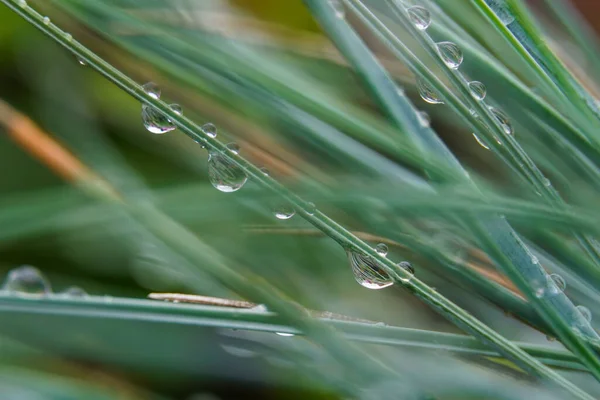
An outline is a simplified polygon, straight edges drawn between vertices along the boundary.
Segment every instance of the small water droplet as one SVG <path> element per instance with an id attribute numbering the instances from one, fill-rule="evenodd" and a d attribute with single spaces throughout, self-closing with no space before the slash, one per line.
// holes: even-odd
<path id="1" fill-rule="evenodd" d="M 345 17 L 345 9 L 341 1 L 339 0 L 329 0 L 329 4 L 333 9 L 336 17 L 342 19 L 346 18 Z"/>
<path id="2" fill-rule="evenodd" d="M 364 287 L 370 289 L 381 289 L 392 285 L 394 283 L 387 273 L 376 260 L 369 256 L 350 250 L 346 253 L 355 278 L 358 283 Z"/>
<path id="3" fill-rule="evenodd" d="M 233 192 L 239 190 L 246 182 L 248 177 L 244 171 L 237 165 L 228 159 L 223 155 L 215 151 L 209 152 L 208 165 L 208 173 L 211 184 L 217 189 L 223 192 Z"/>
<path id="4" fill-rule="evenodd" d="M 430 127 L 431 121 L 429 114 L 423 111 L 418 111 L 417 113 L 417 117 L 419 122 L 422 127 L 426 128 Z"/>
<path id="5" fill-rule="evenodd" d="M 207 123 L 203 125 L 202 125 L 201 129 L 205 132 L 204 133 L 211 138 L 215 138 L 217 135 L 217 129 L 215 125 L 211 123 Z"/>
<path id="6" fill-rule="evenodd" d="M 20 7 L 25 8 L 27 7 L 27 1 L 25 0 L 19 0 L 18 4 L 19 4 Z"/>
<path id="7" fill-rule="evenodd" d="M 69 42 L 73 41 L 72 40 L 72 35 L 70 33 L 66 33 L 65 35 L 65 39 Z"/>
<path id="8" fill-rule="evenodd" d="M 265 167 L 261 167 L 260 170 L 262 173 L 262 174 L 266 176 L 270 176 L 270 171 Z"/>
<path id="9" fill-rule="evenodd" d="M 376 245 L 375 250 L 377 253 L 385 257 L 387 255 L 388 251 L 388 246 L 384 243 L 380 243 Z"/>
<path id="10" fill-rule="evenodd" d="M 488 150 L 491 148 L 482 140 L 474 133 L 473 134 L 473 135 L 478 144 L 482 146 L 484 149 Z"/>
<path id="11" fill-rule="evenodd" d="M 49 17 L 48 16 L 44 16 L 43 18 L 43 22 L 45 25 L 49 25 L 51 21 Z"/>
<path id="12" fill-rule="evenodd" d="M 314 214 L 316 210 L 316 205 L 313 203 L 308 201 L 306 211 L 309 215 L 314 215 Z"/>
<path id="13" fill-rule="evenodd" d="M 159 99 L 161 95 L 161 90 L 158 85 L 153 82 L 148 82 L 142 86 L 143 89 L 147 94 L 156 99 Z"/>
<path id="14" fill-rule="evenodd" d="M 235 154 L 239 154 L 240 150 L 240 146 L 233 142 L 226 145 L 226 146 L 230 152 L 231 152 Z"/>
<path id="15" fill-rule="evenodd" d="M 51 293 L 51 287 L 49 282 L 37 268 L 27 265 L 25 265 L 11 270 L 6 278 L 2 287 L 3 290 L 20 295 L 37 297 L 41 297 Z"/>
<path id="16" fill-rule="evenodd" d="M 426 30 L 430 26 L 431 22 L 431 15 L 429 11 L 425 8 L 420 6 L 413 6 L 407 9 L 411 22 L 420 30 Z"/>
<path id="17" fill-rule="evenodd" d="M 163 134 L 171 131 L 177 128 L 176 127 L 169 118 L 153 108 L 153 107 L 142 103 L 142 117 L 143 123 L 146 129 L 151 132 L 155 134 Z"/>
<path id="18" fill-rule="evenodd" d="M 578 305 L 576 308 L 577 310 L 580 314 L 585 320 L 585 321 L 589 323 L 591 321 L 592 317 L 591 311 L 586 307 L 582 305 Z"/>
<path id="19" fill-rule="evenodd" d="M 251 308 L 252 311 L 259 312 L 267 312 L 268 310 L 267 306 L 263 304 L 259 304 Z"/>
<path id="20" fill-rule="evenodd" d="M 546 338 L 549 342 L 553 342 L 556 341 L 556 338 L 552 336 L 548 335 L 547 334 Z"/>
<path id="21" fill-rule="evenodd" d="M 79 64 L 83 66 L 86 66 L 87 64 L 84 59 L 83 59 L 78 56 L 76 58 Z"/>
<path id="22" fill-rule="evenodd" d="M 177 104 L 173 103 L 175 104 L 170 104 L 170 106 L 169 107 L 177 114 L 181 116 L 182 114 L 183 116 L 183 111 L 182 107 L 178 104 Z"/>
<path id="23" fill-rule="evenodd" d="M 454 69 L 458 69 L 461 64 L 463 60 L 463 55 L 460 49 L 455 43 L 446 41 L 437 43 L 438 52 L 443 61 L 448 68 Z"/>
<path id="24" fill-rule="evenodd" d="M 479 101 L 483 101 L 486 96 L 487 92 L 486 88 L 484 84 L 478 81 L 471 81 L 468 85 L 472 97 Z"/>
<path id="25" fill-rule="evenodd" d="M 539 260 L 535 255 L 531 255 L 531 260 L 532 264 L 539 264 Z"/>
<path id="26" fill-rule="evenodd" d="M 288 205 L 279 205 L 274 211 L 274 213 L 275 217 L 281 220 L 286 220 L 292 218 L 295 214 L 296 213 L 293 207 L 292 207 Z"/>
<path id="27" fill-rule="evenodd" d="M 549 187 L 551 186 L 551 182 L 548 178 L 544 178 L 543 181 L 544 186 Z"/>
<path id="28" fill-rule="evenodd" d="M 563 293 L 566 288 L 566 281 L 560 275 L 556 274 L 551 274 L 550 277 L 556 286 L 559 291 Z"/>
<path id="29" fill-rule="evenodd" d="M 502 128 L 504 132 L 508 135 L 513 135 L 514 130 L 507 115 L 501 110 L 497 108 L 493 107 L 489 107 L 490 112 L 492 113 Z"/>
<path id="30" fill-rule="evenodd" d="M 420 95 L 422 99 L 428 103 L 433 104 L 444 104 L 439 95 L 433 87 L 432 87 L 420 77 L 417 77 L 416 84 L 417 82 L 417 88 Z"/>
<path id="31" fill-rule="evenodd" d="M 409 282 L 412 278 L 414 275 L 415 271 L 411 264 L 407 261 L 403 261 L 397 264 L 400 268 L 401 268 L 408 272 L 409 276 L 405 277 L 400 276 L 399 278 L 404 282 Z"/>
<path id="32" fill-rule="evenodd" d="M 60 293 L 62 295 L 68 297 L 87 297 L 88 295 L 86 291 L 81 288 L 77 286 L 71 286 L 66 289 Z"/>
<path id="33" fill-rule="evenodd" d="M 282 332 L 276 332 L 277 335 L 284 337 L 292 337 L 296 335 L 292 333 Z"/>

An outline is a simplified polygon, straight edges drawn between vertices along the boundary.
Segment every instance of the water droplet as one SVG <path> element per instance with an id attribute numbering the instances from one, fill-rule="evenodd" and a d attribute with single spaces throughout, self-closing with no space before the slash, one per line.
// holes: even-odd
<path id="1" fill-rule="evenodd" d="M 65 39 L 69 42 L 73 41 L 72 40 L 72 35 L 70 33 L 66 33 L 65 35 Z"/>
<path id="2" fill-rule="evenodd" d="M 547 178 L 543 178 L 543 182 L 544 186 L 549 187 L 551 186 L 551 181 Z"/>
<path id="3" fill-rule="evenodd" d="M 211 123 L 207 123 L 203 125 L 202 125 L 201 129 L 203 130 L 205 134 L 211 138 L 215 138 L 217 135 L 217 129 L 215 125 Z"/>
<path id="4" fill-rule="evenodd" d="M 27 3 L 26 0 L 19 0 L 19 3 L 18 1 L 19 6 L 23 8 L 27 7 Z"/>
<path id="5" fill-rule="evenodd" d="M 415 26 L 420 30 L 425 30 L 430 26 L 431 22 L 431 15 L 429 11 L 425 8 L 420 6 L 415 6 L 408 8 L 407 12 L 408 12 L 410 19 Z"/>
<path id="6" fill-rule="evenodd" d="M 274 211 L 274 213 L 275 217 L 281 220 L 286 220 L 292 218 L 295 214 L 296 213 L 293 207 L 292 207 L 288 205 L 279 205 Z"/>
<path id="7" fill-rule="evenodd" d="M 329 4 L 333 9 L 337 18 L 344 19 L 345 17 L 345 10 L 343 5 L 341 1 L 339 0 L 329 0 Z"/>
<path id="8" fill-rule="evenodd" d="M 377 253 L 385 257 L 387 255 L 388 251 L 388 246 L 384 243 L 380 243 L 376 245 L 375 250 Z"/>
<path id="9" fill-rule="evenodd" d="M 282 332 L 276 332 L 277 335 L 284 337 L 292 337 L 296 335 L 292 333 Z"/>
<path id="10" fill-rule="evenodd" d="M 86 66 L 87 64 L 84 59 L 83 59 L 78 56 L 76 57 L 79 64 L 83 66 Z"/>
<path id="11" fill-rule="evenodd" d="M 532 264 L 539 264 L 539 260 L 535 255 L 531 255 L 531 260 Z"/>
<path id="12" fill-rule="evenodd" d="M 146 129 L 151 132 L 155 134 L 163 134 L 171 131 L 177 128 L 176 127 L 169 118 L 153 108 L 153 107 L 142 103 L 142 117 L 143 123 Z"/>
<path id="13" fill-rule="evenodd" d="M 488 150 L 491 148 L 482 140 L 474 133 L 473 134 L 474 138 L 476 139 L 477 143 L 487 150 Z"/>
<path id="14" fill-rule="evenodd" d="M 223 192 L 233 192 L 239 190 L 246 182 L 248 177 L 242 169 L 233 162 L 229 160 L 223 155 L 214 151 L 209 152 L 208 165 L 208 173 L 211 184 L 217 189 Z"/>
<path id="15" fill-rule="evenodd" d="M 26 265 L 13 269 L 9 272 L 2 288 L 3 290 L 20 295 L 40 297 L 51 293 L 51 285 L 38 269 L 32 266 Z"/>
<path id="16" fill-rule="evenodd" d="M 440 98 L 439 94 L 435 91 L 436 90 L 432 87 L 420 77 L 417 77 L 416 84 L 417 82 L 417 88 L 420 95 L 422 99 L 428 103 L 433 104 L 445 104 Z"/>
<path id="17" fill-rule="evenodd" d="M 443 61 L 447 67 L 453 69 L 457 69 L 461 64 L 463 60 L 463 55 L 460 49 L 454 42 L 443 42 L 437 43 L 438 52 Z"/>
<path id="18" fill-rule="evenodd" d="M 183 111 L 182 107 L 178 104 L 177 104 L 173 103 L 175 104 L 170 104 L 170 106 L 169 107 L 177 114 L 181 116 L 182 114 L 183 116 Z"/>
<path id="19" fill-rule="evenodd" d="M 551 342 L 557 341 L 556 340 L 556 338 L 552 336 L 548 335 L 547 334 L 546 339 Z"/>
<path id="20" fill-rule="evenodd" d="M 270 171 L 265 167 L 261 167 L 260 170 L 263 174 L 264 175 L 266 176 L 270 176 Z"/>
<path id="21" fill-rule="evenodd" d="M 559 293 L 563 293 L 566 288 L 566 282 L 563 277 L 557 274 L 552 274 L 548 277 L 551 279 Z"/>
<path id="22" fill-rule="evenodd" d="M 404 277 L 400 276 L 399 278 L 404 282 L 409 282 L 412 278 L 415 272 L 414 268 L 412 266 L 409 262 L 405 261 L 403 261 L 397 264 L 397 265 L 404 270 L 409 273 L 409 277 Z"/>
<path id="23" fill-rule="evenodd" d="M 508 135 L 513 135 L 514 130 L 507 115 L 501 110 L 497 108 L 493 107 L 489 107 L 490 112 L 492 113 L 502 128 L 504 132 Z"/>
<path id="24" fill-rule="evenodd" d="M 252 311 L 259 312 L 267 312 L 268 310 L 267 306 L 263 304 L 259 304 L 251 308 Z"/>
<path id="25" fill-rule="evenodd" d="M 480 101 L 484 100 L 486 96 L 487 92 L 486 88 L 484 84 L 478 81 L 472 81 L 468 84 L 470 92 L 473 98 Z"/>
<path id="26" fill-rule="evenodd" d="M 421 126 L 426 128 L 430 127 L 431 121 L 429 114 L 423 111 L 418 111 L 417 114 L 417 118 Z"/>
<path id="27" fill-rule="evenodd" d="M 66 289 L 59 294 L 66 296 L 67 297 L 87 297 L 88 295 L 86 291 L 81 288 L 77 286 L 71 286 Z"/>
<path id="28" fill-rule="evenodd" d="M 358 283 L 364 287 L 371 289 L 381 289 L 392 285 L 393 281 L 376 260 L 369 256 L 353 251 L 347 251 L 347 255 L 355 278 Z"/>
<path id="29" fill-rule="evenodd" d="M 239 154 L 240 150 L 240 146 L 233 142 L 226 145 L 226 146 L 230 152 L 234 153 L 235 154 Z"/>
<path id="30" fill-rule="evenodd" d="M 159 99 L 161 95 L 161 90 L 158 85 L 153 82 L 148 82 L 142 86 L 143 89 L 147 94 L 156 99 Z"/>
<path id="31" fill-rule="evenodd" d="M 51 21 L 49 17 L 48 16 L 44 16 L 43 18 L 43 22 L 45 25 L 49 25 Z"/>
<path id="32" fill-rule="evenodd" d="M 578 305 L 576 308 L 577 310 L 580 314 L 585 320 L 585 321 L 589 323 L 591 321 L 592 317 L 591 311 L 586 307 L 582 305 Z"/>
<path id="33" fill-rule="evenodd" d="M 308 201 L 306 211 L 309 215 L 314 215 L 314 214 L 316 210 L 316 205 L 313 203 Z"/>

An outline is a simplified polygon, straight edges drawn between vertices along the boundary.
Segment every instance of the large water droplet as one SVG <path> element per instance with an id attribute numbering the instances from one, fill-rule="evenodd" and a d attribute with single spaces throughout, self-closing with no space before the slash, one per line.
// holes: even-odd
<path id="1" fill-rule="evenodd" d="M 3 290 L 20 295 L 40 297 L 51 293 L 51 285 L 38 269 L 32 266 L 25 265 L 14 269 L 9 272 L 2 288 Z"/>
<path id="2" fill-rule="evenodd" d="M 156 99 L 159 99 L 161 95 L 161 90 L 158 85 L 153 82 L 148 82 L 142 86 L 143 89 L 147 94 Z"/>
<path id="3" fill-rule="evenodd" d="M 578 305 L 576 308 L 577 310 L 580 314 L 588 323 L 590 322 L 592 318 L 592 314 L 590 310 L 586 307 L 582 305 Z"/>
<path id="4" fill-rule="evenodd" d="M 429 11 L 425 8 L 420 6 L 414 6 L 407 9 L 411 22 L 420 30 L 425 30 L 430 26 L 431 22 L 431 15 Z"/>
<path id="5" fill-rule="evenodd" d="M 504 132 L 508 135 L 513 135 L 514 130 L 507 115 L 501 110 L 497 108 L 493 107 L 489 107 L 490 112 L 492 113 L 498 122 L 501 126 Z"/>
<path id="6" fill-rule="evenodd" d="M 217 129 L 215 125 L 211 123 L 207 123 L 203 125 L 202 125 L 201 129 L 206 133 L 206 135 L 212 138 L 215 138 L 217 135 Z"/>
<path id="7" fill-rule="evenodd" d="M 422 99 L 428 103 L 433 104 L 444 104 L 439 95 L 433 87 L 432 87 L 420 77 L 417 77 L 416 84 L 417 82 L 417 88 L 420 95 Z"/>
<path id="8" fill-rule="evenodd" d="M 155 134 L 163 134 L 176 129 L 176 127 L 169 118 L 153 108 L 153 107 L 142 103 L 142 117 L 143 123 L 146 129 L 151 132 Z"/>
<path id="9" fill-rule="evenodd" d="M 364 287 L 371 289 L 381 289 L 392 285 L 393 281 L 376 260 L 369 256 L 353 251 L 347 251 L 347 256 L 355 278 L 358 283 Z"/>
<path id="10" fill-rule="evenodd" d="M 77 286 L 71 286 L 66 289 L 60 293 L 62 295 L 66 297 L 87 297 L 88 295 L 86 291 L 81 288 Z"/>
<path id="11" fill-rule="evenodd" d="M 340 0 L 328 0 L 329 4 L 333 9 L 336 17 L 343 19 L 345 18 L 345 10 L 344 6 Z"/>
<path id="12" fill-rule="evenodd" d="M 446 41 L 437 43 L 438 52 L 443 61 L 449 68 L 453 69 L 457 69 L 461 64 L 463 60 L 463 55 L 460 49 L 455 43 Z"/>
<path id="13" fill-rule="evenodd" d="M 478 81 L 473 81 L 468 84 L 470 92 L 473 98 L 480 101 L 484 99 L 486 96 L 486 92 L 487 94 L 486 88 L 484 84 Z"/>
<path id="14" fill-rule="evenodd" d="M 376 245 L 375 250 L 377 253 L 385 257 L 387 255 L 388 251 L 388 246 L 384 243 L 380 243 Z"/>
<path id="15" fill-rule="evenodd" d="M 44 16 L 43 18 L 43 22 L 45 25 L 49 25 L 51 21 L 49 17 L 48 16 Z"/>
<path id="16" fill-rule="evenodd" d="M 214 151 L 209 152 L 208 165 L 208 173 L 211 184 L 217 189 L 223 192 L 233 192 L 238 190 L 247 182 L 247 175 L 242 169 L 233 162 L 229 160 L 223 155 Z"/>
<path id="17" fill-rule="evenodd" d="M 403 261 L 397 264 L 397 265 L 408 273 L 408 277 L 399 276 L 400 280 L 404 282 L 409 282 L 412 278 L 415 272 L 414 268 L 412 266 L 409 262 L 405 261 Z"/>
<path id="18" fill-rule="evenodd" d="M 296 212 L 293 207 L 292 207 L 288 205 L 281 205 L 277 207 L 276 207 L 274 211 L 274 213 L 275 217 L 281 220 L 286 220 L 292 218 L 295 214 Z"/>

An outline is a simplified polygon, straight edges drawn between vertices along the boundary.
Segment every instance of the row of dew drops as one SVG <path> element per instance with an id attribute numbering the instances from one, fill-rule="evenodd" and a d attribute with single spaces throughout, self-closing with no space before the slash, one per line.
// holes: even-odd
<path id="1" fill-rule="evenodd" d="M 0 290 L 0 294 L 7 294 L 30 298 L 40 298 L 52 295 L 56 295 L 66 298 L 88 298 L 86 291 L 76 286 L 72 286 L 58 293 L 53 293 L 49 280 L 35 267 L 28 265 L 24 265 L 10 270 Z M 372 289 L 378 289 L 389 286 L 393 283 L 374 259 L 356 252 L 348 252 L 348 257 L 357 280 L 362 286 Z M 550 274 L 548 278 L 548 284 L 536 293 L 537 297 L 550 296 L 563 292 L 566 288 L 566 282 L 562 277 L 556 274 Z M 579 317 L 589 323 L 593 316 L 587 307 L 580 305 L 576 307 Z M 381 243 L 374 248 L 382 257 L 387 255 L 388 249 L 385 244 Z M 413 274 L 413 267 L 407 262 L 402 262 L 398 265 Z M 294 336 L 294 333 L 276 332 L 282 336 Z M 255 308 L 262 311 L 267 309 L 261 305 Z M 574 317 L 574 324 L 578 325 L 578 319 Z"/>
<path id="2" fill-rule="evenodd" d="M 208 173 L 211 184 L 217 189 L 223 192 L 234 192 L 240 189 L 248 180 L 248 176 L 245 171 L 218 151 L 209 150 L 208 165 Z M 373 257 L 347 249 L 348 258 L 355 277 L 358 283 L 367 288 L 374 289 L 380 289 L 393 285 L 393 280 Z M 163 134 L 177 129 L 175 123 L 162 113 L 149 105 L 143 104 L 141 113 L 144 126 L 149 131 L 155 134 Z M 286 205 L 280 205 L 273 211 L 277 219 L 287 220 L 294 216 L 296 212 L 293 207 Z M 150 82 L 143 85 L 144 91 L 154 99 L 160 99 L 161 89 L 154 83 Z M 204 133 L 211 138 L 216 138 L 218 129 L 211 123 L 207 123 L 201 127 Z M 337 17 L 344 18 L 344 10 L 339 0 L 330 0 L 330 4 L 334 9 Z M 230 143 L 225 146 L 233 154 L 239 154 L 240 148 L 236 143 Z M 414 271 L 409 262 L 400 262 L 398 266 L 413 275 Z M 183 115 L 183 111 L 180 105 L 171 103 L 170 107 L 177 115 Z M 314 203 L 308 203 L 308 207 L 305 211 L 312 216 L 316 210 Z M 26 269 L 26 273 L 15 272 L 16 276 L 35 275 L 31 269 Z M 387 247 L 383 251 L 384 243 L 377 246 L 379 254 L 387 254 Z M 18 5 L 23 8 L 28 8 L 27 0 L 19 0 Z M 50 18 L 46 16 L 41 20 L 44 24 L 49 26 L 51 22 Z M 64 37 L 69 42 L 73 40 L 72 35 L 64 32 Z M 263 174 L 269 177 L 269 171 L 265 168 L 260 168 Z M 86 62 L 81 58 L 77 57 L 78 62 L 85 66 Z M 6 285 L 11 286 L 10 282 L 10 275 Z M 45 280 L 40 275 L 42 283 Z"/>
<path id="3" fill-rule="evenodd" d="M 208 170 L 209 180 L 214 187 L 223 192 L 234 192 L 240 189 L 246 182 L 248 177 L 244 170 L 217 151 L 210 150 L 208 158 Z M 356 281 L 364 287 L 371 289 L 380 289 L 393 285 L 393 280 L 379 263 L 372 257 L 353 250 L 347 250 L 348 259 Z M 175 130 L 176 126 L 170 119 L 149 105 L 142 104 L 142 121 L 147 130 L 156 134 L 162 134 Z M 284 204 L 276 207 L 273 212 L 274 216 L 281 220 L 288 220 L 297 213 L 291 205 Z M 161 89 L 154 83 L 150 82 L 143 85 L 144 91 L 153 98 L 159 99 L 161 95 Z M 211 122 L 200 127 L 209 137 L 213 138 L 217 137 L 217 129 Z M 414 273 L 414 268 L 406 261 L 398 263 L 399 267 L 408 272 L 411 277 Z M 381 243 L 376 246 L 376 252 L 385 257 L 388 252 L 387 245 Z M 230 143 L 226 145 L 227 149 L 235 154 L 239 154 L 240 148 L 236 143 Z M 179 115 L 183 113 L 182 108 L 176 104 L 171 104 L 170 108 Z M 311 215 L 316 211 L 316 206 L 312 203 L 308 203 L 307 213 Z M 269 172 L 265 167 L 260 170 L 268 176 Z"/>
<path id="4" fill-rule="evenodd" d="M 463 54 L 461 50 L 455 43 L 446 41 L 436 43 L 438 53 L 445 65 L 451 69 L 458 69 L 463 61 Z M 431 25 L 432 21 L 430 12 L 425 8 L 421 6 L 411 6 L 406 9 L 411 21 L 417 29 L 424 31 Z M 444 104 L 442 98 L 433 87 L 420 77 L 417 77 L 417 89 L 422 99 L 429 104 Z M 507 115 L 501 110 L 492 106 L 487 106 L 491 114 L 496 118 L 506 135 L 514 135 L 514 130 Z M 484 84 L 478 81 L 469 81 L 468 86 L 471 96 L 478 101 L 483 101 L 488 93 Z M 473 134 L 476 140 L 482 147 L 489 150 L 489 146 L 475 134 Z M 496 141 L 501 144 L 500 139 L 496 138 Z M 474 110 L 472 110 L 473 115 L 476 115 Z"/>

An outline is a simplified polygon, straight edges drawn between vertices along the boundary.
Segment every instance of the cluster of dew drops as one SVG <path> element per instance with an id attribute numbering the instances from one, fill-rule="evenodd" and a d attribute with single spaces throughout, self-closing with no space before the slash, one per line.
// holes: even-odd
<path id="1" fill-rule="evenodd" d="M 223 192 L 234 192 L 241 189 L 248 179 L 246 172 L 235 163 L 216 150 L 209 150 L 208 161 L 208 172 L 209 180 L 213 187 Z M 347 256 L 356 281 L 364 287 L 371 289 L 380 289 L 393 285 L 393 280 L 381 265 L 375 258 L 352 249 L 346 249 Z M 155 134 L 163 134 L 175 130 L 176 126 L 168 117 L 149 105 L 143 104 L 141 113 L 144 126 L 149 131 Z M 288 204 L 281 204 L 274 207 L 273 213 L 276 218 L 282 220 L 288 220 L 296 214 L 294 207 Z M 150 82 L 143 85 L 143 89 L 147 94 L 155 99 L 159 99 L 161 95 L 161 89 L 154 83 Z M 217 129 L 211 122 L 200 127 L 209 138 L 215 138 L 217 134 Z M 407 272 L 406 276 L 411 278 L 414 272 L 413 267 L 407 262 L 402 262 L 397 265 L 403 270 Z M 375 251 L 382 256 L 386 256 L 388 251 L 386 244 L 378 244 Z M 309 201 L 303 211 L 310 215 L 315 214 L 316 206 Z M 236 143 L 230 143 L 225 147 L 234 154 L 239 154 L 240 148 Z M 171 104 L 170 108 L 179 115 L 183 113 L 182 108 L 176 104 Z M 268 177 L 269 171 L 265 168 L 261 168 L 261 172 Z M 404 278 L 407 282 L 410 278 Z"/>
<path id="2" fill-rule="evenodd" d="M 452 42 L 446 41 L 436 43 L 438 54 L 446 66 L 451 69 L 457 70 L 463 62 L 463 54 L 459 46 Z M 425 8 L 421 6 L 408 6 L 406 10 L 411 21 L 418 30 L 425 31 L 432 23 L 430 12 Z M 445 104 L 439 94 L 430 84 L 420 77 L 417 77 L 417 89 L 422 99 L 429 104 Z M 487 106 L 488 109 L 498 122 L 506 135 L 514 135 L 514 130 L 507 115 L 501 110 L 492 106 Z M 467 83 L 471 95 L 475 100 L 483 102 L 486 96 L 487 92 L 485 85 L 478 81 L 471 81 Z M 484 148 L 489 150 L 489 146 L 482 140 L 477 135 L 473 134 L 477 142 Z M 419 112 L 419 118 L 424 126 L 429 124 L 428 119 L 424 119 L 423 113 Z M 475 110 L 470 111 L 476 116 Z M 500 140 L 496 138 L 497 142 L 501 144 Z"/>
<path id="3" fill-rule="evenodd" d="M 61 292 L 53 293 L 49 280 L 44 276 L 40 270 L 35 267 L 28 265 L 23 265 L 9 271 L 1 287 L 0 294 L 6 294 L 29 298 L 41 298 L 51 296 L 57 296 L 69 298 L 84 298 L 88 296 L 86 291 L 76 286 L 71 286 Z"/>

